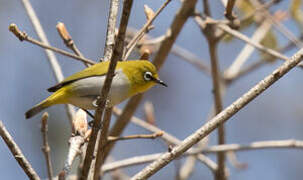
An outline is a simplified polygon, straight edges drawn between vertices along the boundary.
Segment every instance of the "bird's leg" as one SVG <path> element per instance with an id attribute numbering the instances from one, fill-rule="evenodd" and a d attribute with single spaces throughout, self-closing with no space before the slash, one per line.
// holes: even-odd
<path id="1" fill-rule="evenodd" d="M 87 110 L 82 108 L 81 109 L 87 113 L 93 120 L 89 121 L 88 124 L 91 128 L 92 127 L 94 122 L 94 115 Z"/>
<path id="2" fill-rule="evenodd" d="M 108 98 L 106 101 L 105 107 L 107 108 L 111 107 L 110 104 L 110 100 Z"/>
<path id="3" fill-rule="evenodd" d="M 92 119 L 94 119 L 94 115 L 87 110 L 85 109 L 80 108 L 87 113 Z"/>

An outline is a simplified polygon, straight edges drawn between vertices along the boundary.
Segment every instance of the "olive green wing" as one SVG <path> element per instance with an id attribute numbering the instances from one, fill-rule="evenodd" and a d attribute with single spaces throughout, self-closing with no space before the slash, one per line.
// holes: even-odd
<path id="1" fill-rule="evenodd" d="M 85 69 L 70 76 L 65 79 L 59 83 L 47 89 L 50 92 L 54 92 L 66 85 L 70 83 L 74 82 L 78 80 L 94 76 L 101 76 L 106 74 L 108 69 L 109 63 L 109 61 L 105 61 L 107 62 L 102 62 L 94 65 Z"/>

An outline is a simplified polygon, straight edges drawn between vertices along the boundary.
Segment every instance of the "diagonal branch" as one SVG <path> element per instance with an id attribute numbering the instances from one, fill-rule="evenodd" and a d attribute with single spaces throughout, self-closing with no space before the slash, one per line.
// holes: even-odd
<path id="1" fill-rule="evenodd" d="M 9 27 L 9 30 L 21 41 L 26 41 L 36 45 L 42 48 L 46 49 L 46 51 L 51 52 L 51 51 L 55 52 L 65 56 L 73 58 L 73 59 L 81 61 L 85 63 L 92 64 L 90 65 L 96 64 L 96 62 L 92 60 L 82 57 L 78 55 L 73 54 L 58 48 L 51 46 L 48 44 L 42 41 L 43 42 L 37 41 L 39 40 L 34 39 L 26 34 L 25 32 L 21 32 L 15 24 L 11 24 Z M 50 51 L 47 50 L 52 50 Z"/>
<path id="2" fill-rule="evenodd" d="M 30 19 L 37 34 L 43 43 L 49 46 L 50 43 L 49 43 L 45 33 L 37 16 L 29 1 L 30 0 L 22 0 L 22 2 Z M 64 79 L 62 71 L 57 59 L 55 55 L 52 51 L 45 49 L 45 52 L 48 58 L 49 62 L 51 66 L 55 77 L 58 83 Z M 67 111 L 67 115 L 69 119 L 69 122 L 71 126 L 72 132 L 74 132 L 73 121 L 73 117 L 75 113 L 73 106 L 69 105 L 65 105 L 66 111 Z"/>
<path id="3" fill-rule="evenodd" d="M 301 49 L 282 65 L 261 81 L 233 103 L 224 110 L 209 121 L 194 133 L 186 138 L 181 144 L 173 148 L 171 152 L 164 153 L 160 158 L 149 165 L 141 171 L 135 175 L 132 179 L 146 179 L 154 174 L 174 159 L 181 155 L 191 147 L 205 137 L 214 130 L 221 124 L 225 122 L 254 99 L 282 77 L 299 63 L 301 62 L 303 55 L 303 49 Z"/>
<path id="4" fill-rule="evenodd" d="M 20 149 L 13 139 L 9 133 L 6 129 L 1 120 L 0 122 L 0 135 L 4 141 L 7 145 L 14 157 L 20 166 L 31 180 L 40 180 L 40 179 L 38 175 L 32 167 L 31 165 L 25 157 Z"/>

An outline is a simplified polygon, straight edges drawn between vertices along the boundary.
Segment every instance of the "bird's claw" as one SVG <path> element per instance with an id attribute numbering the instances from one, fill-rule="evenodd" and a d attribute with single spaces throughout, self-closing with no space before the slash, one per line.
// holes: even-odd
<path id="1" fill-rule="evenodd" d="M 92 104 L 96 109 L 98 106 L 98 104 L 97 103 L 101 97 L 100 96 L 96 96 L 98 97 L 92 102 Z"/>

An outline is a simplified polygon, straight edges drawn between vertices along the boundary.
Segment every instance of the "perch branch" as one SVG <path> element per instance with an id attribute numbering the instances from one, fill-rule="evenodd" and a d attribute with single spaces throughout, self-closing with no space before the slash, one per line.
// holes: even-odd
<path id="1" fill-rule="evenodd" d="M 126 30 L 130 14 L 133 1 L 134 0 L 125 0 L 123 5 L 123 9 L 118 35 L 115 44 L 108 71 L 106 77 L 104 85 L 101 91 L 101 97 L 98 101 L 97 103 L 98 107 L 95 113 L 95 117 L 94 122 L 92 129 L 92 133 L 90 137 L 85 157 L 82 171 L 82 175 L 80 178 L 83 180 L 87 179 L 92 160 L 98 133 L 100 128 L 101 128 L 101 120 L 103 112 L 104 109 L 106 104 L 108 92 L 109 92 L 113 77 L 114 77 L 114 71 L 118 60 L 121 59 L 122 54 L 125 35 Z"/>

